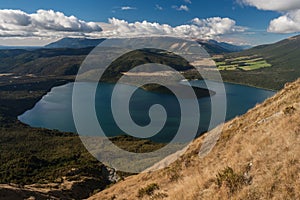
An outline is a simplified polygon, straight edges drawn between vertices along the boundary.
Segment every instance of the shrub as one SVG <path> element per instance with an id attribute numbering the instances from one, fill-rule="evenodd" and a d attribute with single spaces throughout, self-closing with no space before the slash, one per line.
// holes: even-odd
<path id="1" fill-rule="evenodd" d="M 155 190 L 159 190 L 159 188 L 158 184 L 154 183 L 150 184 L 147 186 L 138 190 L 138 197 L 141 198 L 145 196 L 146 195 L 150 196 L 153 195 L 153 194 Z"/>
<path id="2" fill-rule="evenodd" d="M 226 187 L 228 187 L 231 194 L 242 188 L 241 187 L 246 184 L 245 183 L 244 176 L 241 174 L 235 173 L 233 169 L 229 167 L 226 168 L 217 174 L 217 179 L 216 179 L 218 187 L 220 188 L 224 183 Z"/>
<path id="3" fill-rule="evenodd" d="M 285 115 L 293 114 L 296 110 L 293 106 L 289 106 L 287 107 L 283 110 L 283 111 Z"/>

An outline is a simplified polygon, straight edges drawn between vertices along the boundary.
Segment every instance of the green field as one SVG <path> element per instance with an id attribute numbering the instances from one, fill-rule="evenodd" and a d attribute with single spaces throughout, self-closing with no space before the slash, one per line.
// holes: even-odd
<path id="1" fill-rule="evenodd" d="M 250 71 L 273 66 L 267 62 L 264 58 L 255 56 L 240 56 L 242 57 L 226 58 L 219 58 L 215 60 L 217 66 L 220 71 L 228 70 L 232 71 L 235 70 Z"/>

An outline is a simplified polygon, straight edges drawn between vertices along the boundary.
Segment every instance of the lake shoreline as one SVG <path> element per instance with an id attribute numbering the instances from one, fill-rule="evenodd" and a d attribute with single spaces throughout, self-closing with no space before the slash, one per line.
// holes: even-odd
<path id="1" fill-rule="evenodd" d="M 226 121 L 238 115 L 242 115 L 257 104 L 263 101 L 274 94 L 272 91 L 259 89 L 254 87 L 237 84 L 225 83 L 226 92 L 226 96 L 224 96 L 224 85 L 219 82 L 207 81 L 202 80 L 194 83 L 198 83 L 195 87 L 205 88 L 204 84 L 208 86 L 217 93 L 209 98 L 198 98 L 201 115 L 201 122 L 197 133 L 204 133 L 219 124 L 220 118 L 213 122 L 214 126 L 209 126 L 211 117 L 211 102 L 217 103 L 215 105 L 228 107 L 228 112 L 226 112 Z M 64 132 L 72 132 L 77 131 L 73 121 L 72 108 L 70 102 L 72 98 L 73 85 L 66 84 L 66 87 L 56 89 L 49 95 L 38 104 L 36 104 L 36 108 L 31 110 L 23 116 L 22 122 L 32 125 L 34 127 L 43 127 L 49 129 L 58 129 Z M 137 96 L 135 96 L 130 104 L 135 106 L 131 108 L 131 112 L 135 113 L 134 119 L 138 119 L 138 123 L 147 124 L 147 113 L 145 116 L 143 109 L 150 109 L 147 107 L 156 103 L 160 102 L 169 109 L 171 108 L 171 113 L 170 117 L 174 121 L 166 127 L 170 135 L 177 132 L 176 124 L 178 108 L 172 99 L 177 97 L 170 95 L 165 95 L 165 93 L 150 92 L 137 87 Z M 96 102 L 100 102 L 102 103 L 97 105 L 97 110 L 101 111 L 102 114 L 101 119 L 110 127 L 102 129 L 109 131 L 108 137 L 125 134 L 115 125 L 114 119 L 111 115 L 110 106 L 111 99 L 110 94 L 114 89 L 114 85 L 110 83 L 103 83 L 99 89 L 97 90 L 102 91 L 95 96 Z M 98 83 L 84 82 L 78 82 L 87 93 L 83 96 L 82 103 L 90 102 L 84 98 L 89 92 L 88 90 L 97 87 Z M 122 101 L 124 95 L 128 94 L 128 91 L 136 90 L 134 85 L 122 84 L 120 92 L 117 98 Z M 169 136 L 165 136 L 164 142 L 168 140 Z M 56 120 L 58 116 L 65 119 Z M 64 113 L 59 114 L 63 108 Z M 215 117 L 221 115 L 219 112 Z M 192 118 L 187 120 L 193 122 Z M 48 113 L 45 117 L 43 113 Z M 66 122 L 60 125 L 62 121 Z M 190 84 L 193 85 L 193 80 Z"/>

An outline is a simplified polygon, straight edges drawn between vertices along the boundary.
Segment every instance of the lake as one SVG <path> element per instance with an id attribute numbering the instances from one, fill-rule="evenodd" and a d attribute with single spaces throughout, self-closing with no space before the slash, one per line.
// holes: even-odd
<path id="1" fill-rule="evenodd" d="M 210 89 L 217 93 L 211 97 L 206 97 L 198 99 L 200 111 L 200 117 L 198 135 L 208 130 L 209 123 L 211 119 L 211 103 L 213 99 L 219 102 L 219 106 L 227 106 L 226 121 L 243 114 L 253 107 L 257 104 L 274 95 L 273 91 L 266 90 L 242 85 L 228 83 L 224 83 L 226 94 L 221 93 L 222 84 L 217 82 L 209 81 L 205 81 L 209 83 Z M 72 92 L 74 83 L 68 83 L 66 85 L 55 87 L 40 100 L 32 109 L 27 111 L 17 118 L 22 122 L 34 127 L 39 127 L 77 133 L 74 122 L 72 112 Z M 178 101 L 174 95 L 148 92 L 141 89 L 137 89 L 131 98 L 129 108 L 133 120 L 137 125 L 146 126 L 150 121 L 148 113 L 150 107 L 155 104 L 159 104 L 163 106 L 167 113 L 167 119 L 165 125 L 158 134 L 149 139 L 159 142 L 167 142 L 171 140 L 177 132 L 180 122 L 180 109 Z M 95 98 L 95 105 L 98 120 L 106 136 L 116 136 L 125 134 L 116 124 L 113 118 L 111 107 L 111 96 L 114 86 L 113 84 L 105 83 L 99 83 Z M 128 85 L 122 85 L 120 94 L 116 97 L 122 100 L 122 95 L 126 95 L 126 91 L 135 87 Z M 191 85 L 199 87 L 206 88 L 205 82 L 196 80 L 198 81 L 190 81 Z M 93 83 L 82 82 L 81 85 L 87 92 Z M 80 106 L 85 107 L 86 99 L 91 97 L 80 97 Z M 213 127 L 222 122 L 216 118 L 213 122 Z M 188 119 L 191 123 L 195 123 L 192 119 Z M 90 113 L 82 113 L 83 116 Z M 88 120 L 85 125 L 89 126 Z"/>

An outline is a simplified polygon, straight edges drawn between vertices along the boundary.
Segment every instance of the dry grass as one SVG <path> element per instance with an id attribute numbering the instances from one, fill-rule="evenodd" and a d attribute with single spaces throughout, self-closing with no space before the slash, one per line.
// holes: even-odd
<path id="1" fill-rule="evenodd" d="M 169 199 L 173 200 L 222 199 L 300 199 L 300 83 L 300 79 L 294 83 L 286 85 L 285 89 L 281 91 L 273 97 L 267 100 L 262 104 L 257 106 L 244 115 L 234 119 L 225 124 L 222 133 L 221 137 L 212 151 L 205 157 L 200 159 L 198 153 L 205 136 L 199 138 L 192 143 L 186 153 L 180 157 L 177 161 L 165 169 L 153 172 L 149 172 L 126 178 L 125 180 L 97 194 L 89 199 L 123 199 L 137 199 L 138 190 L 152 183 L 159 184 L 159 189 L 156 190 L 151 197 L 148 196 L 143 199 Z M 176 176 L 181 178 L 174 180 L 169 178 L 176 170 Z M 165 194 L 160 196 L 154 194 Z"/>

